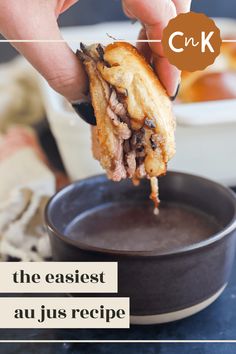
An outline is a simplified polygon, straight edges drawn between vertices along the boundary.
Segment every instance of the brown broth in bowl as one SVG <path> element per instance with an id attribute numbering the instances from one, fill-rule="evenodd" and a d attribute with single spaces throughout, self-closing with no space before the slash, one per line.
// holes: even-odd
<path id="1" fill-rule="evenodd" d="M 160 206 L 160 210 L 159 215 L 153 215 L 153 206 L 148 203 L 135 204 L 131 203 L 110 203 L 96 207 L 88 211 L 81 214 L 70 223 L 65 230 L 65 234 L 71 239 L 80 241 L 87 245 L 101 248 L 109 250 L 136 251 L 157 251 L 161 253 L 173 251 L 201 242 L 222 229 L 222 226 L 212 217 L 196 209 L 181 204 L 162 202 Z"/>

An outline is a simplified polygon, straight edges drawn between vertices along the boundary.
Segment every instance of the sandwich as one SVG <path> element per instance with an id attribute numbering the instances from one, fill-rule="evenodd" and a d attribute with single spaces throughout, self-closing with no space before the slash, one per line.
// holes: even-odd
<path id="1" fill-rule="evenodd" d="M 97 124 L 92 130 L 92 148 L 94 157 L 98 160 L 107 173 L 108 178 L 117 181 L 128 178 L 132 179 L 135 185 L 143 178 L 150 178 L 152 191 L 150 197 L 154 201 L 156 213 L 159 204 L 157 177 L 165 175 L 168 161 L 175 155 L 175 122 L 169 97 L 153 70 L 136 48 L 126 42 L 116 42 L 105 47 L 100 44 L 86 46 L 82 44 L 77 54 L 83 63 L 89 78 L 91 102 L 93 106 Z"/>

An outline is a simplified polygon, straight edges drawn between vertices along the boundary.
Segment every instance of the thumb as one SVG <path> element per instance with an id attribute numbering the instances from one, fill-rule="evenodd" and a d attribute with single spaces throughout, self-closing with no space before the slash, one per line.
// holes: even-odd
<path id="1" fill-rule="evenodd" d="M 52 88 L 72 102 L 78 100 L 87 94 L 88 88 L 87 76 L 84 71 L 83 66 L 73 51 L 68 46 L 66 43 L 29 43 L 19 44 L 17 43 L 16 47 L 28 60 L 44 77 Z"/>
<path id="2" fill-rule="evenodd" d="M 29 40 L 31 42 L 21 42 L 13 43 L 14 47 L 43 75 L 53 89 L 71 101 L 79 100 L 83 95 L 87 93 L 88 87 L 87 77 L 82 64 L 73 52 L 65 42 L 47 42 L 47 40 L 63 40 L 57 22 L 55 14 L 52 8 L 40 6 L 36 8 L 38 2 L 35 1 L 24 10 L 24 15 L 21 8 L 20 12 L 15 3 L 13 8 L 6 8 L 6 15 L 1 24 L 0 30 L 4 36 L 10 40 L 18 39 Z M 46 42 L 33 42 L 33 40 L 41 40 Z M 10 12 L 11 17 L 7 16 Z"/>

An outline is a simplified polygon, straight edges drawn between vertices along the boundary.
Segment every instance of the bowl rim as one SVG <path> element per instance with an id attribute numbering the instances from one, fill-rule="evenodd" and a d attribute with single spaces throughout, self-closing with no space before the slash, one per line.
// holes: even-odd
<path id="1" fill-rule="evenodd" d="M 192 252 L 204 248 L 221 240 L 232 233 L 236 228 L 236 194 L 230 189 L 222 184 L 210 179 L 197 175 L 172 170 L 167 172 L 168 175 L 179 175 L 194 178 L 221 189 L 228 197 L 234 205 L 234 215 L 230 222 L 223 229 L 204 240 L 192 244 L 175 250 L 160 252 L 157 250 L 140 251 L 114 250 L 89 245 L 80 241 L 74 240 L 64 235 L 59 231 L 57 229 L 50 220 L 49 210 L 56 199 L 66 192 L 71 191 L 74 187 L 89 181 L 103 180 L 107 179 L 105 174 L 94 175 L 71 183 L 61 189 L 49 199 L 44 212 L 44 218 L 47 229 L 54 235 L 52 236 L 59 238 L 63 242 L 81 250 L 92 253 L 100 253 L 108 255 L 134 257 L 162 257 L 179 255 Z"/>

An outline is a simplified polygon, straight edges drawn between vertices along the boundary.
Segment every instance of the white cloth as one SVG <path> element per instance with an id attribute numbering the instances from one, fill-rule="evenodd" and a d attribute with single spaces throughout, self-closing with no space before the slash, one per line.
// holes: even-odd
<path id="1" fill-rule="evenodd" d="M 33 149 L 29 147 L 25 147 L 20 149 L 10 156 L 0 162 L 0 175 L 1 177 L 0 190 L 0 254 L 1 260 L 6 260 L 9 256 L 17 258 L 23 261 L 39 261 L 51 256 L 51 251 L 47 234 L 43 225 L 43 216 L 44 208 L 48 199 L 55 191 L 55 179 L 53 173 L 41 162 Z"/>

